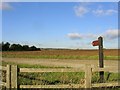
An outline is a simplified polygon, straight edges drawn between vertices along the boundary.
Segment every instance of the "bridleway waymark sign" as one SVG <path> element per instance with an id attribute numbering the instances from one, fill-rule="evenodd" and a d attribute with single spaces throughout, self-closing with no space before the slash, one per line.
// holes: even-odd
<path id="1" fill-rule="evenodd" d="M 93 41 L 92 44 L 94 46 L 99 46 L 99 66 L 100 68 L 104 68 L 104 63 L 103 56 L 104 58 L 103 49 L 103 38 L 100 36 L 98 39 L 98 40 Z M 102 83 L 104 82 L 104 71 L 100 71 L 99 76 L 100 74 L 100 77 L 99 82 Z"/>

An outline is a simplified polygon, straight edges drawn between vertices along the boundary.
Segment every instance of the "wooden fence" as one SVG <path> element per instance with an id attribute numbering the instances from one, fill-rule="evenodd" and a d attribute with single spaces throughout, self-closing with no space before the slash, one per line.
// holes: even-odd
<path id="1" fill-rule="evenodd" d="M 111 67 L 113 66 L 109 67 L 101 68 L 90 66 L 92 65 L 85 65 L 80 68 L 61 68 L 63 69 L 59 68 L 18 68 L 17 65 L 7 65 L 6 67 L 0 66 L 0 70 L 6 70 L 6 82 L 2 82 L 1 85 L 5 86 L 7 88 L 85 88 L 100 87 L 118 86 L 120 86 L 118 83 L 119 82 L 109 83 L 102 83 L 92 84 L 91 81 L 92 76 L 92 72 L 97 72 L 101 71 L 110 72 L 117 72 L 118 74 L 118 69 L 117 65 L 116 67 Z M 85 72 L 85 79 L 84 77 L 85 82 L 84 85 L 76 84 L 70 84 L 54 85 L 18 85 L 18 72 L 41 72 L 39 73 L 46 72 L 82 72 L 80 71 Z"/>

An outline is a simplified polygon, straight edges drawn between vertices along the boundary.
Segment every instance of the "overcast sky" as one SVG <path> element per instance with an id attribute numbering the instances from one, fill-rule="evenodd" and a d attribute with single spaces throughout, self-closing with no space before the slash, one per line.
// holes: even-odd
<path id="1" fill-rule="evenodd" d="M 17 43 L 24 44 L 34 45 L 41 48 L 41 47 L 46 48 L 69 48 L 90 49 L 94 49 L 98 47 L 92 47 L 91 43 L 93 40 L 97 40 L 98 36 L 102 36 L 104 40 L 104 47 L 107 48 L 118 48 L 118 3 L 116 2 L 90 2 L 92 3 L 84 2 L 80 3 L 80 2 L 51 2 L 44 2 L 46 3 L 40 2 L 15 2 L 7 3 L 9 2 L 5 2 L 1 4 L 0 4 L 2 12 L 2 41 L 13 43 Z"/>

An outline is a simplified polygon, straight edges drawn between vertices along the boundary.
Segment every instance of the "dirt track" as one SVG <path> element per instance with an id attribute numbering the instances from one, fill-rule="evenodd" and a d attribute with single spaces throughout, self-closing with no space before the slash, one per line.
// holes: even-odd
<path id="1" fill-rule="evenodd" d="M 88 64 L 97 65 L 98 67 L 98 60 L 65 60 L 59 59 L 61 60 L 57 59 L 33 59 L 19 58 L 3 58 L 1 59 L 5 62 L 13 62 L 17 64 L 21 63 L 22 64 L 32 64 L 33 66 L 33 64 L 49 66 L 57 66 L 72 67 L 81 67 L 81 65 Z M 116 60 L 104 60 L 104 65 L 107 66 L 118 66 L 118 61 Z"/>

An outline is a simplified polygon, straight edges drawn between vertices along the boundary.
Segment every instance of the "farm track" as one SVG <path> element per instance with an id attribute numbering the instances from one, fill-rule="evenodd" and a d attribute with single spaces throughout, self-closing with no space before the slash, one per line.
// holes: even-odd
<path id="1" fill-rule="evenodd" d="M 66 59 L 68 60 L 64 59 L 34 59 L 20 58 L 2 58 L 2 61 L 7 62 L 9 62 L 19 64 L 23 64 L 36 65 L 36 64 L 39 65 L 49 66 L 53 66 L 57 67 L 55 66 L 60 67 L 58 66 L 63 67 L 72 67 L 77 68 L 82 66 L 80 65 L 88 64 L 97 65 L 98 67 L 98 60 L 70 60 Z M 104 60 L 104 65 L 107 66 L 118 66 L 118 60 Z"/>

